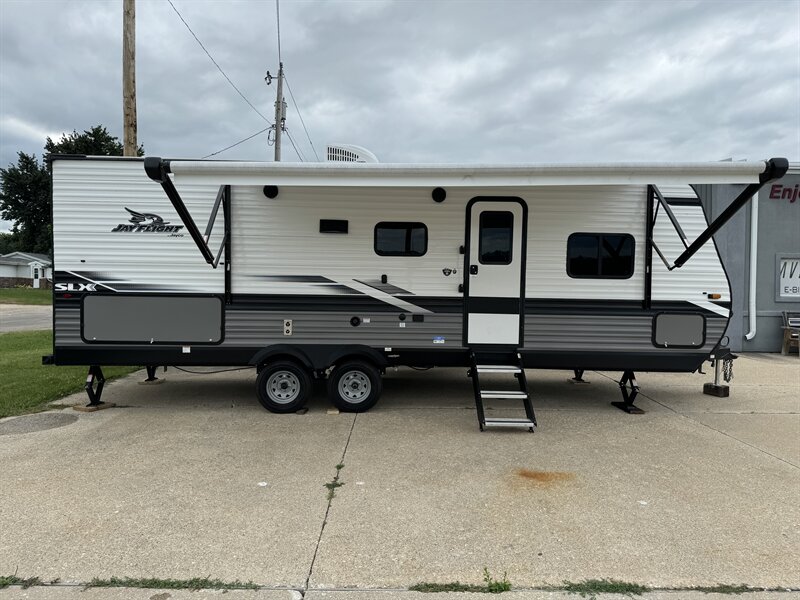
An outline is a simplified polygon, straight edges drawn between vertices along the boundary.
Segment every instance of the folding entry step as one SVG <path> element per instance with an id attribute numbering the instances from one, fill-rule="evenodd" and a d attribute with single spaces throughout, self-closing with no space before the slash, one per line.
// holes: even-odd
<path id="1" fill-rule="evenodd" d="M 502 352 L 492 352 L 470 351 L 471 368 L 468 374 L 472 381 L 480 430 L 491 427 L 524 428 L 532 432 L 537 424 L 530 397 L 521 357 L 516 351 Z M 521 400 L 525 411 L 525 418 L 485 418 L 484 400 Z M 501 374 L 514 377 L 520 390 L 493 390 L 481 388 L 480 375 Z"/>

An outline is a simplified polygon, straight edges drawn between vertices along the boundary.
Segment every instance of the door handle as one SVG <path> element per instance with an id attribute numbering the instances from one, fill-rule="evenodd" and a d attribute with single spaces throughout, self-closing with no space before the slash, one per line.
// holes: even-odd
<path id="1" fill-rule="evenodd" d="M 478 272 L 478 265 L 470 265 L 469 270 L 470 275 L 476 275 Z"/>

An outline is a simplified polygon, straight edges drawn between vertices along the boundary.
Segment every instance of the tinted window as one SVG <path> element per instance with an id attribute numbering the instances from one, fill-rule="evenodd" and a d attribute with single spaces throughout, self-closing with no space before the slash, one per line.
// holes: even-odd
<path id="1" fill-rule="evenodd" d="M 600 235 L 601 271 L 600 275 L 608 277 L 630 277 L 633 271 L 634 239 L 629 235 Z"/>
<path id="2" fill-rule="evenodd" d="M 568 272 L 571 277 L 590 277 L 597 276 L 598 272 L 598 238 L 594 235 L 573 234 L 569 239 L 568 244 Z"/>
<path id="3" fill-rule="evenodd" d="M 376 254 L 384 256 L 423 256 L 427 250 L 427 227 L 422 223 L 385 222 L 375 225 L 374 246 Z"/>
<path id="4" fill-rule="evenodd" d="M 481 213 L 480 218 L 479 251 L 479 263 L 484 264 L 493 264 L 506 265 L 512 263 L 513 213 L 505 211 L 486 211 Z"/>
<path id="5" fill-rule="evenodd" d="M 633 237 L 628 234 L 595 234 L 577 233 L 571 235 L 568 240 L 567 251 L 567 271 L 569 276 L 575 278 L 590 278 L 594 277 L 619 278 L 628 278 L 633 274 L 635 245 Z"/>

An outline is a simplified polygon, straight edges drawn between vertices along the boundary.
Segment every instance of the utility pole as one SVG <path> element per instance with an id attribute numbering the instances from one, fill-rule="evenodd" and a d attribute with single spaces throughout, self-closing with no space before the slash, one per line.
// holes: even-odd
<path id="1" fill-rule="evenodd" d="M 282 92 L 284 71 L 282 62 L 280 62 L 277 80 L 277 95 L 275 105 L 275 120 L 274 157 L 274 161 L 281 161 L 281 133 L 285 126 L 286 104 L 284 101 Z"/>
<path id="2" fill-rule="evenodd" d="M 135 0 L 123 0 L 123 130 L 123 156 L 136 156 L 138 148 L 137 137 L 136 87 L 135 80 Z"/>

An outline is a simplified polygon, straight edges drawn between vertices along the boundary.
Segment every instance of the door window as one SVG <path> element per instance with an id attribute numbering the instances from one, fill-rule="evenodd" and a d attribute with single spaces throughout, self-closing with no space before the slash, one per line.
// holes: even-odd
<path id="1" fill-rule="evenodd" d="M 512 261 L 513 225 L 513 213 L 506 211 L 485 211 L 480 214 L 479 251 L 479 263 L 487 265 L 509 265 Z"/>

